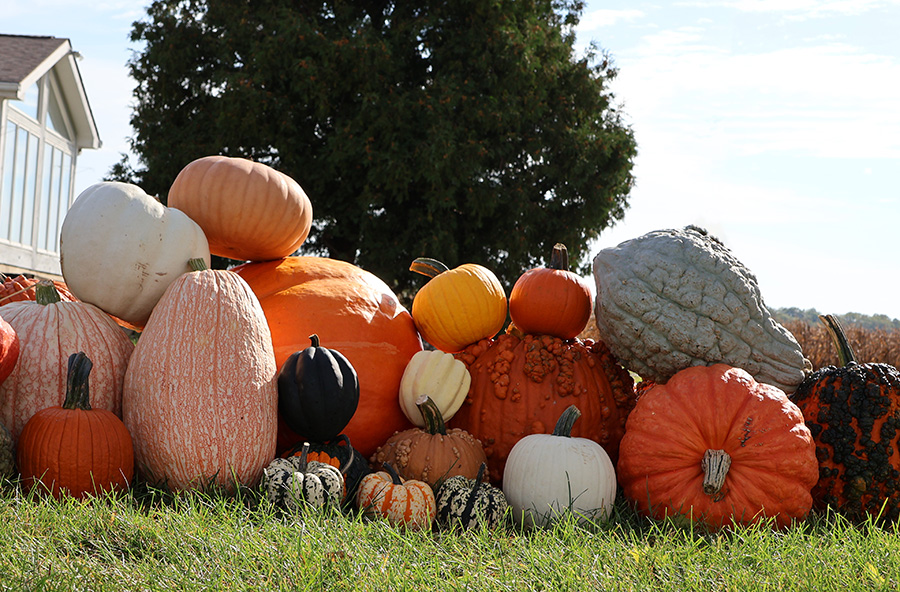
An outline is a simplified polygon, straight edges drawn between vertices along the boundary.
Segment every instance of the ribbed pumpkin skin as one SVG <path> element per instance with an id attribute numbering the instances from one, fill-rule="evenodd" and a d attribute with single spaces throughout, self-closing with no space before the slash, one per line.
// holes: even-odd
<path id="1" fill-rule="evenodd" d="M 404 526 L 413 530 L 425 529 L 430 527 L 436 515 L 436 504 L 433 490 L 427 483 L 417 480 L 403 480 L 385 471 L 378 471 L 365 476 L 360 485 L 358 495 L 358 507 L 368 516 L 380 516 L 386 518 L 392 524 Z"/>
<path id="2" fill-rule="evenodd" d="M 0 385 L 12 372 L 18 359 L 20 346 L 18 337 L 15 331 L 11 325 L 0 316 Z"/>
<path id="3" fill-rule="evenodd" d="M 436 348 L 446 352 L 459 352 L 467 346 L 495 335 L 504 327 L 507 311 L 507 299 L 502 286 L 494 273 L 482 266 L 469 263 L 439 274 L 428 281 L 416 294 L 412 307 L 412 316 L 424 339 Z"/>
<path id="4" fill-rule="evenodd" d="M 168 193 L 168 206 L 181 210 L 198 223 L 207 236 L 211 254 L 239 260 L 261 261 L 279 259 L 290 255 L 305 241 L 310 230 L 312 218 L 312 206 L 304 191 L 294 179 L 264 164 L 244 159 L 221 156 L 208 156 L 196 160 L 185 166 L 177 176 Z"/>
<path id="5" fill-rule="evenodd" d="M 121 417 L 123 382 L 128 362 L 134 348 L 133 344 L 111 317 L 96 307 L 88 303 L 63 301 L 46 305 L 31 301 L 17 301 L 2 307 L 3 318 L 15 329 L 20 341 L 19 359 L 12 373 L 0 386 L 0 420 L 10 431 L 16 443 L 28 419 L 42 409 L 62 404 L 66 388 L 67 360 L 69 355 L 78 351 L 84 351 L 94 364 L 91 376 L 91 403 L 94 409 L 106 409 Z"/>
<path id="6" fill-rule="evenodd" d="M 785 527 L 795 520 L 804 520 L 812 505 L 810 491 L 818 479 L 818 467 L 813 440 L 800 411 L 779 388 L 756 382 L 746 371 L 721 364 L 708 367 L 696 366 L 680 371 L 665 384 L 654 386 L 640 397 L 627 422 L 617 467 L 619 482 L 627 498 L 643 513 L 657 518 L 685 516 L 715 528 L 759 522 L 763 516 L 773 518 L 776 526 Z M 704 493 L 702 459 L 707 450 L 722 450 L 730 456 L 731 464 L 720 492 L 715 494 Z"/>
<path id="7" fill-rule="evenodd" d="M 318 334 L 321 343 L 341 352 L 351 363 L 359 376 L 360 395 L 357 410 L 344 432 L 367 459 L 392 433 L 412 427 L 398 405 L 398 391 L 404 370 L 415 353 L 422 350 L 422 343 L 410 315 L 385 283 L 372 274 L 349 263 L 321 257 L 289 257 L 278 261 L 245 264 L 232 269 L 245 279 L 259 299 L 271 329 L 276 362 L 280 368 L 291 354 L 309 346 L 309 334 Z M 300 441 L 282 422 L 279 432 L 279 451 L 289 449 Z"/>
<path id="8" fill-rule="evenodd" d="M 230 271 L 206 270 L 184 274 L 167 289 L 148 320 L 127 370 L 123 400 L 123 419 L 134 440 L 137 469 L 150 480 L 165 481 L 174 490 L 202 488 L 215 476 L 215 483 L 231 491 L 236 482 L 254 485 L 274 456 L 277 430 L 277 402 L 276 369 L 268 326 L 256 297 L 242 279 Z"/>
<path id="9" fill-rule="evenodd" d="M 566 341 L 546 335 L 515 335 L 508 332 L 494 340 L 485 340 L 456 355 L 466 363 L 472 376 L 468 397 L 448 425 L 464 429 L 481 441 L 485 449 L 491 482 L 501 484 L 507 457 L 517 441 L 531 434 L 551 434 L 562 410 L 574 403 L 582 411 L 582 417 L 575 425 L 572 436 L 589 438 L 602 445 L 615 462 L 618 445 L 624 433 L 625 418 L 634 404 L 633 380 L 601 343 Z"/>

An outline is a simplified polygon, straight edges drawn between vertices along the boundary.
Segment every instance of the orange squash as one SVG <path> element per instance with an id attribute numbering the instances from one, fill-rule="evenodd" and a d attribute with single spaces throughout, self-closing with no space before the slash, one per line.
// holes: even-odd
<path id="1" fill-rule="evenodd" d="M 481 441 L 486 452 L 491 481 L 500 485 L 508 455 L 515 444 L 527 435 L 551 433 L 563 409 L 574 404 L 582 411 L 582 419 L 573 429 L 572 436 L 587 438 L 601 444 L 615 462 L 627 415 L 634 404 L 633 381 L 601 342 L 569 341 L 547 335 L 523 335 L 514 331 L 471 346 L 457 356 L 468 365 L 472 380 L 467 399 L 447 425 L 464 429 Z"/>
<path id="2" fill-rule="evenodd" d="M 178 174 L 168 193 L 168 206 L 182 210 L 202 228 L 208 239 L 210 253 L 231 259 L 258 261 L 279 259 L 293 254 L 307 238 L 312 223 L 312 205 L 304 191 L 294 179 L 264 164 L 245 159 L 220 156 L 207 156 L 191 162 Z"/>
<path id="3" fill-rule="evenodd" d="M 385 463 L 383 471 L 374 472 L 364 477 L 360 485 L 358 495 L 358 506 L 366 516 L 386 518 L 390 523 L 414 530 L 430 528 L 436 514 L 436 503 L 434 493 L 430 485 L 422 481 L 402 479 L 389 463 Z"/>
<path id="4" fill-rule="evenodd" d="M 139 340 L 126 373 L 123 400 L 123 420 L 133 436 L 137 468 L 150 482 L 165 482 L 172 490 L 199 489 L 213 483 L 231 491 L 237 482 L 253 486 L 275 454 L 277 423 L 276 367 L 268 326 L 256 297 L 242 279 L 231 271 L 202 269 L 200 264 L 197 270 L 182 275 L 169 286 L 154 309 Z"/>
<path id="5" fill-rule="evenodd" d="M 22 432 L 18 445 L 17 457 L 24 487 L 26 491 L 38 486 L 57 498 L 68 495 L 79 499 L 89 495 L 110 491 L 120 491 L 128 488 L 134 475 L 134 455 L 131 437 L 122 420 L 108 410 L 90 408 L 89 379 L 92 363 L 83 352 L 71 354 L 68 360 L 65 396 L 62 405 L 42 409 L 30 418 Z"/>
<path id="6" fill-rule="evenodd" d="M 322 342 L 339 351 L 349 360 L 358 374 L 360 393 L 357 410 L 344 432 L 367 459 L 392 433 L 413 427 L 404 415 L 398 403 L 399 386 L 405 369 L 410 360 L 423 346 L 410 315 L 385 283 L 372 274 L 352 264 L 327 258 L 298 256 L 267 262 L 249 263 L 233 268 L 249 285 L 258 298 L 270 327 L 276 362 L 280 368 L 291 354 L 307 347 L 310 334 L 316 333 Z M 279 452 L 295 446 L 302 439 L 279 422 Z"/>
<path id="7" fill-rule="evenodd" d="M 72 351 L 82 351 L 93 361 L 92 386 L 92 405 L 120 416 L 123 384 L 126 368 L 134 347 L 131 341 L 109 315 L 91 304 L 61 300 L 54 284 L 47 282 L 36 285 L 36 300 L 16 301 L 1 307 L 3 318 L 13 327 L 19 339 L 20 350 L 16 366 L 0 387 L 0 421 L 8 428 L 16 442 L 27 421 L 37 412 L 45 408 L 62 404 L 65 391 L 67 360 Z"/>

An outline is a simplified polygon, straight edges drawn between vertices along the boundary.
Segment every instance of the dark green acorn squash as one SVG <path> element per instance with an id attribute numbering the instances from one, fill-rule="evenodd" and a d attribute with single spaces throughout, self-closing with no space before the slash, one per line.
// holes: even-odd
<path id="1" fill-rule="evenodd" d="M 493 528 L 501 524 L 504 519 L 508 505 L 506 497 L 500 489 L 484 481 L 486 464 L 482 463 L 475 479 L 468 479 L 460 475 L 449 478 L 439 487 L 436 495 L 437 519 L 441 524 L 452 525 L 457 522 L 465 529 L 478 528 L 480 524 L 487 528 Z"/>

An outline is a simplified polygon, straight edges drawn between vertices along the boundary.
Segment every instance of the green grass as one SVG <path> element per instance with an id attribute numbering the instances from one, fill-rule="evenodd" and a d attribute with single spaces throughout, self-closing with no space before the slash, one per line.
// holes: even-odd
<path id="1" fill-rule="evenodd" d="M 410 532 L 362 517 L 310 512 L 302 516 L 280 517 L 252 490 L 233 496 L 211 493 L 172 495 L 143 486 L 131 493 L 81 502 L 24 495 L 15 484 L 5 484 L 0 495 L 0 590 L 111 590 L 391 590 L 672 590 L 841 590 L 897 590 L 900 586 L 900 535 L 896 526 L 854 525 L 837 516 L 814 516 L 803 525 L 777 533 L 764 526 L 719 533 L 704 532 L 640 518 L 619 502 L 610 522 L 590 532 L 567 520 L 552 529 L 524 533 L 511 527 L 495 531 L 452 531 Z"/>

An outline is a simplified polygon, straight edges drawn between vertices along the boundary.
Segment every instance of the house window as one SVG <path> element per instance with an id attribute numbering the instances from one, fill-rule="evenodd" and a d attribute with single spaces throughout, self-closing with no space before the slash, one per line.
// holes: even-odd
<path id="1" fill-rule="evenodd" d="M 61 224 L 68 208 L 74 164 L 74 130 L 61 96 L 55 76 L 52 70 L 26 91 L 24 100 L 10 101 L 4 135 L 3 175 L 0 179 L 0 240 L 44 252 L 58 253 Z"/>

